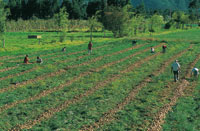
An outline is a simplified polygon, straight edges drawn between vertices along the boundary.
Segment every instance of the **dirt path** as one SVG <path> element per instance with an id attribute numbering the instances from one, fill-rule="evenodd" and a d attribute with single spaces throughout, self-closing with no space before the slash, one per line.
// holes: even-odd
<path id="1" fill-rule="evenodd" d="M 59 53 L 58 52 L 50 54 L 42 55 L 40 57 L 52 55 L 58 54 L 55 56 L 51 56 L 50 58 L 45 58 L 42 60 L 47 61 L 50 59 L 50 60 L 53 59 L 60 57 L 73 55 L 83 53 L 87 51 L 88 50 L 81 50 L 83 51 L 74 52 L 67 54 L 63 53 L 57 54 Z M 108 46 L 110 45 L 105 45 L 101 46 L 94 48 L 92 49 L 96 49 L 103 48 Z M 15 63 L 24 61 L 23 60 L 22 58 L 21 60 L 9 61 L 10 62 Z"/>
<path id="2" fill-rule="evenodd" d="M 3 72 L 8 71 L 14 69 L 15 69 L 19 66 L 14 66 L 16 67 L 9 67 L 4 69 L 0 69 L 0 72 Z"/>
<path id="3" fill-rule="evenodd" d="M 38 67 L 33 67 L 35 68 L 29 69 L 27 70 L 19 73 L 10 75 L 3 77 L 0 78 L 0 81 L 11 78 L 16 76 L 20 76 L 25 74 L 28 73 L 35 71 Z M 89 55 L 82 55 L 84 56 L 80 56 L 75 60 L 79 60 Z M 70 61 L 69 58 L 68 60 L 64 60 L 63 63 L 66 63 Z M 45 68 L 47 66 L 42 66 L 42 68 Z M 72 53 L 71 54 L 71 55 L 75 53 L 78 53 L 76 52 Z M 15 66 L 17 67 L 13 69 L 15 69 L 19 66 Z M 56 64 L 56 62 L 52 63 L 55 64 Z M 81 52 L 83 51 L 78 51 Z M 7 69 L 6 71 L 8 71 Z"/>
<path id="4" fill-rule="evenodd" d="M 61 111 L 69 106 L 69 105 L 74 104 L 81 101 L 83 98 L 88 96 L 94 93 L 98 89 L 103 87 L 112 81 L 113 81 L 120 78 L 120 76 L 124 74 L 125 73 L 132 71 L 134 68 L 138 67 L 142 64 L 155 57 L 161 54 L 162 53 L 156 53 L 156 54 L 149 56 L 140 61 L 137 62 L 131 65 L 127 68 L 124 70 L 120 71 L 120 73 L 121 75 L 115 75 L 110 77 L 102 82 L 98 83 L 95 87 L 93 87 L 89 90 L 84 93 L 85 94 L 80 94 L 79 96 L 75 96 L 73 99 L 69 100 L 67 100 L 62 104 L 55 108 L 52 108 L 38 116 L 35 120 L 31 120 L 24 124 L 20 125 L 18 125 L 11 130 L 16 130 L 29 129 L 33 127 L 35 125 L 46 119 L 47 119 L 51 118 L 54 114 Z M 87 75 L 91 73 L 92 72 L 88 72 L 84 74 Z M 108 66 L 104 66 L 105 68 Z M 160 44 L 159 46 L 161 46 Z M 54 91 L 56 91 L 55 89 Z M 120 60 L 119 61 L 120 63 Z"/>
<path id="5" fill-rule="evenodd" d="M 10 108 L 13 108 L 11 107 L 18 105 L 16 104 L 26 103 L 30 101 L 33 101 L 37 99 L 41 99 L 40 98 L 45 96 L 51 93 L 61 89 L 72 84 L 74 82 L 81 79 L 81 77 L 83 77 L 92 73 L 93 71 L 94 73 L 94 70 L 98 72 L 103 69 L 115 64 L 118 63 L 122 62 L 122 59 L 114 62 L 108 63 L 98 68 L 94 69 L 93 69 L 90 71 L 89 72 L 87 71 L 83 73 L 82 73 L 77 77 L 75 77 L 71 80 L 66 83 L 61 85 L 57 87 L 55 87 L 52 89 L 42 91 L 42 92 L 35 96 L 31 97 L 27 99 L 22 100 L 13 102 L 14 103 L 7 104 L 4 106 L 0 107 L 0 113 Z M 130 49 L 125 49 L 127 50 L 118 51 L 121 53 L 125 52 L 126 51 Z M 126 59 L 123 58 L 123 60 L 130 59 L 128 58 L 132 58 L 128 56 L 127 58 L 126 56 Z M 141 53 L 147 51 L 147 49 L 146 49 L 141 52 Z M 148 59 L 152 57 L 154 57 L 154 54 L 153 56 L 149 56 Z M 132 55 L 130 56 L 135 56 L 136 54 L 136 53 Z M 112 54 L 119 54 L 116 52 L 114 53 Z M 64 72 L 66 71 L 64 70 L 60 70 Z M 52 75 L 57 75 L 53 73 Z M 161 53 L 156 54 L 158 55 Z M 135 48 L 137 48 L 136 46 Z M 60 71 L 59 73 L 61 73 Z M 43 78 L 42 76 L 41 78 Z M 132 50 L 132 47 L 131 48 Z"/>
<path id="6" fill-rule="evenodd" d="M 51 58 L 51 59 L 60 57 L 61 56 L 65 56 L 66 55 L 67 56 L 77 54 L 83 53 L 87 51 L 88 50 L 81 50 L 83 51 L 74 52 L 67 54 L 60 54 L 56 56 L 52 57 Z M 3 72 L 18 68 L 20 64 L 21 65 L 24 63 L 21 63 L 17 65 L 17 66 L 5 68 L 6 69 L 1 69 L 0 72 Z M 102 48 L 107 46 L 109 45 L 107 45 L 102 45 L 104 46 L 100 46 L 93 49 L 96 49 Z M 16 63 L 19 62 L 23 62 L 23 58 L 22 60 L 13 61 L 9 61 L 12 62 Z M 47 59 L 42 59 L 45 61 L 46 61 L 50 58 L 45 58 Z M 47 56 L 50 54 L 45 54 L 47 55 L 40 55 L 43 56 Z M 88 55 L 84 55 L 81 57 L 86 56 Z M 52 53 L 54 54 L 58 53 L 56 52 L 57 53 Z M 53 64 L 55 64 L 54 62 Z"/>
<path id="7" fill-rule="evenodd" d="M 121 110 L 123 110 L 124 107 L 132 101 L 133 101 L 135 97 L 141 89 L 145 86 L 151 81 L 153 80 L 151 78 L 147 78 L 134 88 L 131 91 L 125 99 L 120 103 L 116 105 L 116 107 L 112 109 L 105 113 L 104 114 L 98 121 L 89 126 L 87 126 L 87 125 L 82 128 L 81 131 L 92 131 L 97 129 L 98 128 L 99 128 L 104 125 L 111 122 L 111 121 L 115 120 L 115 114 Z M 153 74 L 154 76 L 158 76 L 159 74 L 163 73 L 167 66 L 176 59 L 181 56 L 188 51 L 189 48 L 179 53 L 166 61 L 163 64 L 162 63 L 160 68 L 157 69 L 160 69 L 152 72 L 154 72 Z"/>
<path id="8" fill-rule="evenodd" d="M 149 131 L 161 131 L 162 129 L 162 125 L 164 124 L 165 120 L 164 120 L 169 111 L 171 111 L 173 106 L 177 103 L 177 101 L 180 97 L 184 95 L 184 92 L 183 92 L 189 84 L 189 82 L 187 80 L 183 79 L 176 89 L 174 93 L 173 97 L 170 98 L 170 103 L 167 104 L 162 107 L 155 116 L 155 117 L 152 124 L 148 130 Z M 189 68 L 193 68 L 195 65 L 200 59 L 200 55 L 197 56 L 197 57 L 190 65 L 185 76 L 186 78 L 190 77 L 191 69 Z"/>
<path id="9" fill-rule="evenodd" d="M 82 64 L 66 67 L 66 69 L 62 69 L 56 72 L 54 72 L 40 76 L 33 79 L 28 80 L 20 83 L 16 83 L 16 85 L 14 85 L 4 88 L 0 89 L 0 93 L 1 93 L 12 90 L 16 89 L 22 86 L 24 86 L 28 84 L 31 84 L 38 81 L 43 80 L 47 78 L 57 76 L 63 74 L 61 73 L 66 73 L 69 68 L 75 68 L 80 66 L 85 65 L 96 62 L 102 59 L 104 57 L 100 56 L 98 57 L 93 59 L 89 61 Z M 140 54 L 148 50 L 150 50 L 148 49 L 150 48 L 146 49 L 140 52 L 135 53 L 132 55 L 131 56 L 136 56 L 134 55 Z M 126 49 L 121 51 L 119 51 L 111 54 L 117 54 L 125 52 L 125 50 L 128 50 Z M 115 62 L 110 64 L 109 66 L 110 66 L 116 63 L 116 62 L 118 63 L 122 61 L 121 59 L 121 61 L 115 61 Z M 143 45 L 139 45 L 134 47 L 134 48 L 138 48 Z M 122 59 L 124 60 L 128 59 L 131 57 L 129 56 L 127 57 L 125 58 L 127 59 Z M 156 46 L 154 47 L 159 47 L 160 45 Z M 104 68 L 106 67 L 102 67 L 100 68 Z M 108 66 L 107 63 L 106 66 Z"/>

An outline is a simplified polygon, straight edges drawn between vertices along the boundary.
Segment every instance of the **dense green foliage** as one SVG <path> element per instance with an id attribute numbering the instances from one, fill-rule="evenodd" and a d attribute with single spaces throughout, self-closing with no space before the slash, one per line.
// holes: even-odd
<path id="1" fill-rule="evenodd" d="M 140 5 L 143 1 L 144 3 L 146 8 L 149 9 L 165 9 L 180 10 L 184 10 L 184 11 L 188 10 L 188 5 L 190 1 L 191 0 L 132 0 L 133 5 L 136 6 Z"/>

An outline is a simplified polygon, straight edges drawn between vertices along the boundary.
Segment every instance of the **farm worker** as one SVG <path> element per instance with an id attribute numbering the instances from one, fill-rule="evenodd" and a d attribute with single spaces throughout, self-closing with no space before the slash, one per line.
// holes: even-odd
<path id="1" fill-rule="evenodd" d="M 29 63 L 29 59 L 27 54 L 24 59 L 24 63 L 27 64 Z"/>
<path id="2" fill-rule="evenodd" d="M 66 48 L 65 46 L 62 50 L 62 52 L 66 52 Z"/>
<path id="3" fill-rule="evenodd" d="M 179 78 L 180 67 L 180 63 L 179 65 L 178 60 L 174 60 L 176 61 L 172 64 L 171 69 L 171 73 L 173 70 L 174 75 L 174 79 L 175 83 Z"/>
<path id="4" fill-rule="evenodd" d="M 43 62 L 43 61 L 38 55 L 36 62 L 37 63 L 38 63 L 42 64 Z"/>
<path id="5" fill-rule="evenodd" d="M 191 76 L 193 73 L 194 77 L 196 77 L 197 78 L 199 74 L 199 69 L 195 67 L 195 68 L 192 69 Z"/>
<path id="6" fill-rule="evenodd" d="M 155 53 L 155 50 L 152 46 L 151 49 L 151 53 Z"/>
<path id="7" fill-rule="evenodd" d="M 167 46 L 165 45 L 162 46 L 163 52 L 164 54 L 166 51 Z"/>
<path id="8" fill-rule="evenodd" d="M 132 43 L 133 47 L 137 42 L 136 40 L 133 40 Z"/>
<path id="9" fill-rule="evenodd" d="M 91 41 L 90 41 L 88 45 L 88 54 L 91 54 L 92 52 L 92 47 L 93 45 Z"/>

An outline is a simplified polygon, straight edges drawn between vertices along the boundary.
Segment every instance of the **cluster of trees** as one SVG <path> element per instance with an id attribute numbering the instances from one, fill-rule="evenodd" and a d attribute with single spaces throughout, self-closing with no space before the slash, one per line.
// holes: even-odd
<path id="1" fill-rule="evenodd" d="M 167 10 L 150 10 L 145 7 L 144 3 L 134 8 L 132 5 L 131 0 L 0 0 L 0 16 L 1 21 L 0 26 L 0 31 L 3 32 L 5 31 L 5 24 L 6 16 L 8 20 L 16 20 L 43 19 L 53 19 L 60 29 L 65 29 L 59 31 L 65 32 L 67 27 L 69 30 L 69 25 L 72 19 L 84 19 L 88 21 L 86 26 L 87 26 L 91 33 L 91 40 L 92 38 L 92 32 L 97 28 L 102 28 L 102 31 L 106 29 L 112 31 L 115 37 L 120 37 L 128 35 L 136 35 L 139 33 L 143 33 L 148 32 L 152 33 L 162 28 L 168 29 L 172 27 L 179 28 L 184 28 L 184 24 L 191 24 L 198 23 L 200 15 L 199 16 L 200 8 L 200 0 L 191 0 L 188 6 L 189 10 L 188 12 Z"/>

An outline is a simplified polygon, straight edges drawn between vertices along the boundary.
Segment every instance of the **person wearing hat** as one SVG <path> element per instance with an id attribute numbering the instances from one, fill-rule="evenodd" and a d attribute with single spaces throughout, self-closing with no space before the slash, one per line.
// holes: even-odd
<path id="1" fill-rule="evenodd" d="M 195 67 L 195 68 L 192 69 L 191 76 L 193 74 L 195 78 L 197 78 L 199 74 L 199 69 Z"/>
<path id="2" fill-rule="evenodd" d="M 176 61 L 172 64 L 171 68 L 171 72 L 173 72 L 174 76 L 174 80 L 175 82 L 179 80 L 180 64 L 179 65 L 178 60 L 174 60 Z"/>

